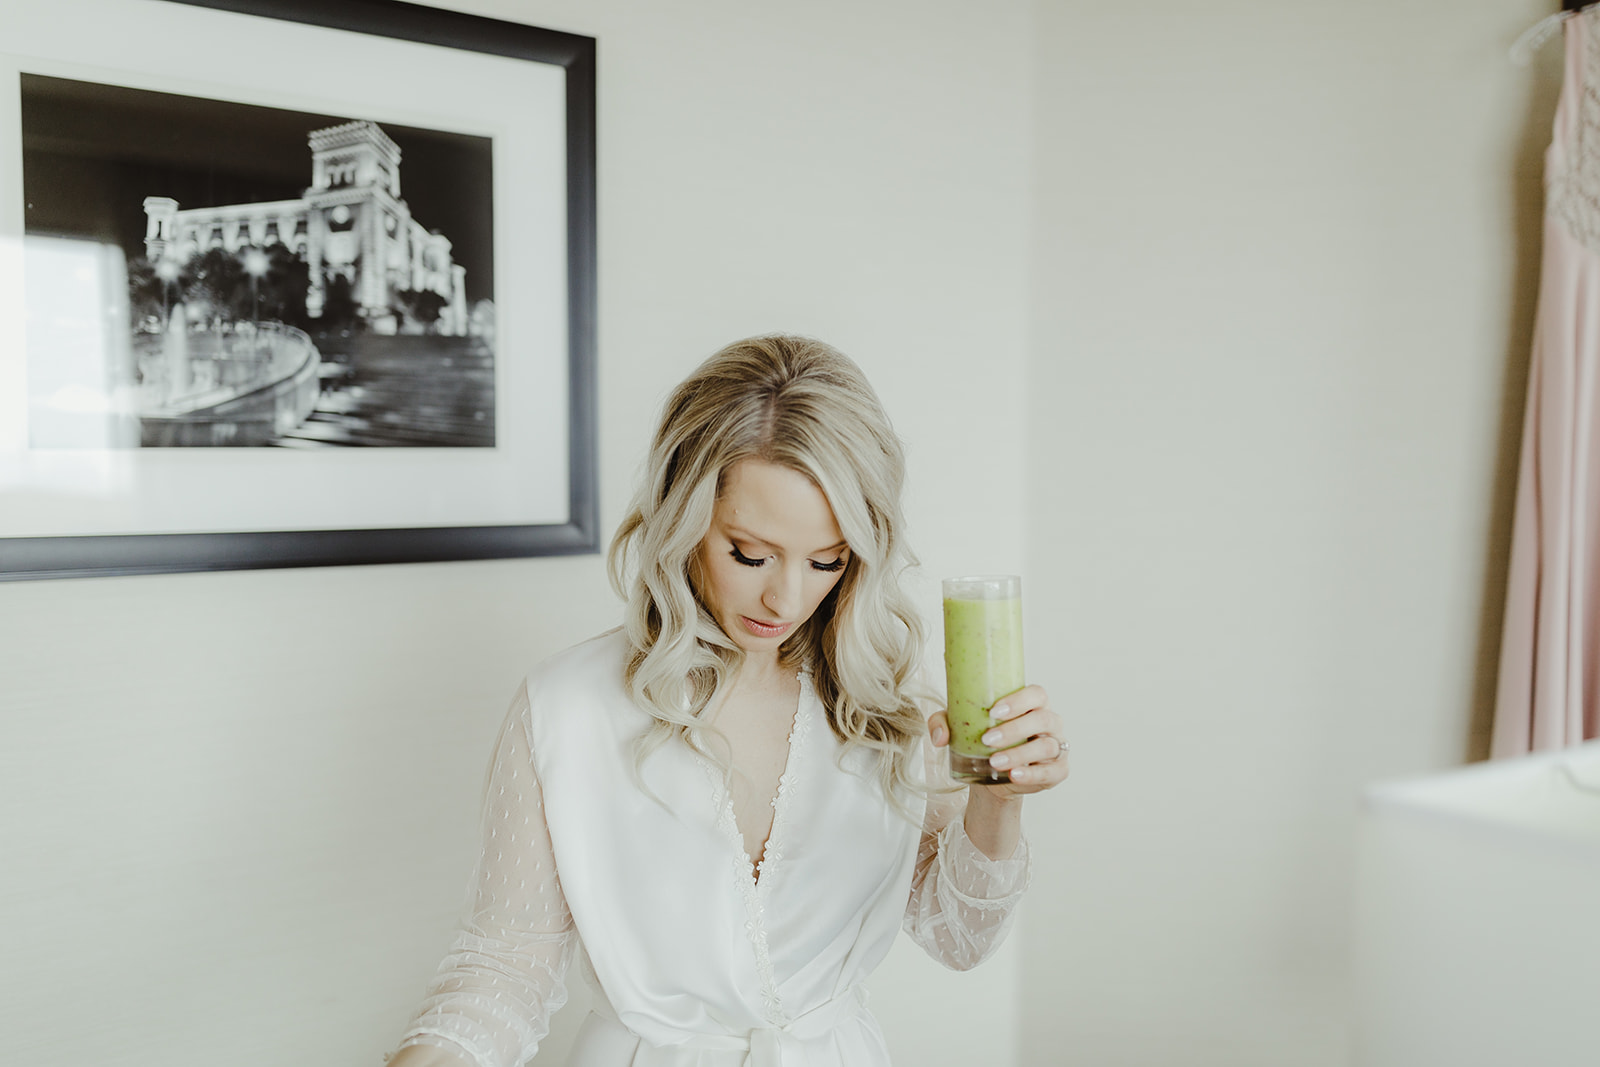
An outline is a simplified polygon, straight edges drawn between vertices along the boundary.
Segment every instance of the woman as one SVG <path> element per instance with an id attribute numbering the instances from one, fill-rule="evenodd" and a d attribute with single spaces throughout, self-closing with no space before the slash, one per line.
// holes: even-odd
<path id="1" fill-rule="evenodd" d="M 1013 782 L 951 791 L 936 750 L 949 739 L 943 711 L 926 718 L 913 692 L 924 629 L 898 582 L 911 557 L 901 538 L 902 450 L 871 388 L 851 361 L 817 341 L 775 335 L 737 342 L 708 359 L 670 398 L 652 447 L 644 483 L 610 550 L 611 579 L 628 601 L 626 626 L 565 651 L 533 670 L 514 701 L 492 760 L 474 908 L 390 1067 L 512 1067 L 533 1054 L 565 996 L 564 973 L 576 957 L 595 991 L 595 1011 L 583 1022 L 569 1063 L 576 1067 L 876 1067 L 890 1058 L 860 989 L 902 928 L 947 967 L 973 967 L 999 944 L 1027 878 L 1019 801 L 1067 776 L 1059 719 L 1035 685 L 1007 697 L 989 736 Z"/>

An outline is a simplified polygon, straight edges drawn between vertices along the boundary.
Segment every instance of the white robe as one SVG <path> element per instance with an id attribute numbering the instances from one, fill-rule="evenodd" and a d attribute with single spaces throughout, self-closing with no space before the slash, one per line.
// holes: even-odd
<path id="1" fill-rule="evenodd" d="M 644 780 L 660 802 L 640 790 L 632 774 L 631 741 L 649 721 L 623 687 L 626 635 L 617 630 L 563 652 L 532 671 L 516 696 L 496 747 L 485 801 L 485 834 L 472 911 L 402 1043 L 443 1045 L 481 1067 L 514 1067 L 534 1055 L 552 1013 L 565 1001 L 564 975 L 575 956 L 595 990 L 595 1009 L 580 1028 L 569 1067 L 882 1067 L 890 1062 L 883 1036 L 865 1006 L 862 982 L 886 956 L 901 926 L 937 960 L 955 969 L 973 966 L 998 947 L 1028 878 L 1026 844 L 1010 860 L 989 861 L 966 839 L 960 817 L 965 793 L 934 796 L 918 826 L 885 802 L 866 751 L 842 749 L 804 675 L 760 876 L 754 876 L 720 771 L 681 742 L 662 746 L 644 764 Z"/>

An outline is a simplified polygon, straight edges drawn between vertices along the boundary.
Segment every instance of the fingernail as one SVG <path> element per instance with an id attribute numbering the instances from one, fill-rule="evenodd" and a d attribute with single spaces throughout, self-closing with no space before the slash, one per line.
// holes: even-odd
<path id="1" fill-rule="evenodd" d="M 984 744 L 993 747 L 997 745 L 1002 739 L 1001 731 L 997 729 L 989 731 L 981 736 L 980 741 Z"/>
<path id="2" fill-rule="evenodd" d="M 1003 702 L 994 705 L 991 709 L 990 713 L 992 721 L 998 722 L 1007 719 L 1012 713 L 1010 706 Z"/>
<path id="3" fill-rule="evenodd" d="M 1006 755 L 1002 753 L 993 755 L 990 759 L 991 766 L 997 768 L 1005 768 L 1010 762 L 1010 758 Z"/>

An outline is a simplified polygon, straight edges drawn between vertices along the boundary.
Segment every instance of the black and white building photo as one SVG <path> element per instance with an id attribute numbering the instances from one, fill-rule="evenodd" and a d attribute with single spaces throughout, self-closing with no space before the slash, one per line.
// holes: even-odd
<path id="1" fill-rule="evenodd" d="M 492 141 L 484 137 L 26 74 L 22 86 L 23 175 L 29 262 L 29 443 L 36 448 L 265 446 L 307 448 L 347 446 L 492 447 L 496 444 Z M 109 366 L 82 367 L 63 338 L 74 312 L 50 293 L 52 272 L 79 271 L 92 259 L 106 306 L 80 309 L 85 322 L 110 319 Z"/>

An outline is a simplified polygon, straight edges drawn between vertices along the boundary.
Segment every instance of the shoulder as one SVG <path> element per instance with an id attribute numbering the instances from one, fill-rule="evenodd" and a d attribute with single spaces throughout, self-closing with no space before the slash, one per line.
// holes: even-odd
<path id="1" fill-rule="evenodd" d="M 546 658 L 527 671 L 526 682 L 530 699 L 569 699 L 587 696 L 598 699 L 624 692 L 623 676 L 630 649 L 625 631 L 619 627 L 569 647 Z"/>
<path id="2" fill-rule="evenodd" d="M 629 643 L 625 632 L 620 626 L 552 654 L 532 667 L 527 674 L 530 685 L 537 683 L 556 685 L 583 681 L 606 673 L 614 666 L 619 677 L 629 651 Z"/>
<path id="3" fill-rule="evenodd" d="M 607 711 L 622 717 L 635 710 L 624 683 L 624 673 L 630 650 L 627 634 L 619 627 L 551 655 L 528 671 L 525 684 L 530 722 L 534 727 L 573 718 L 572 712 L 581 710 L 590 714 Z"/>

